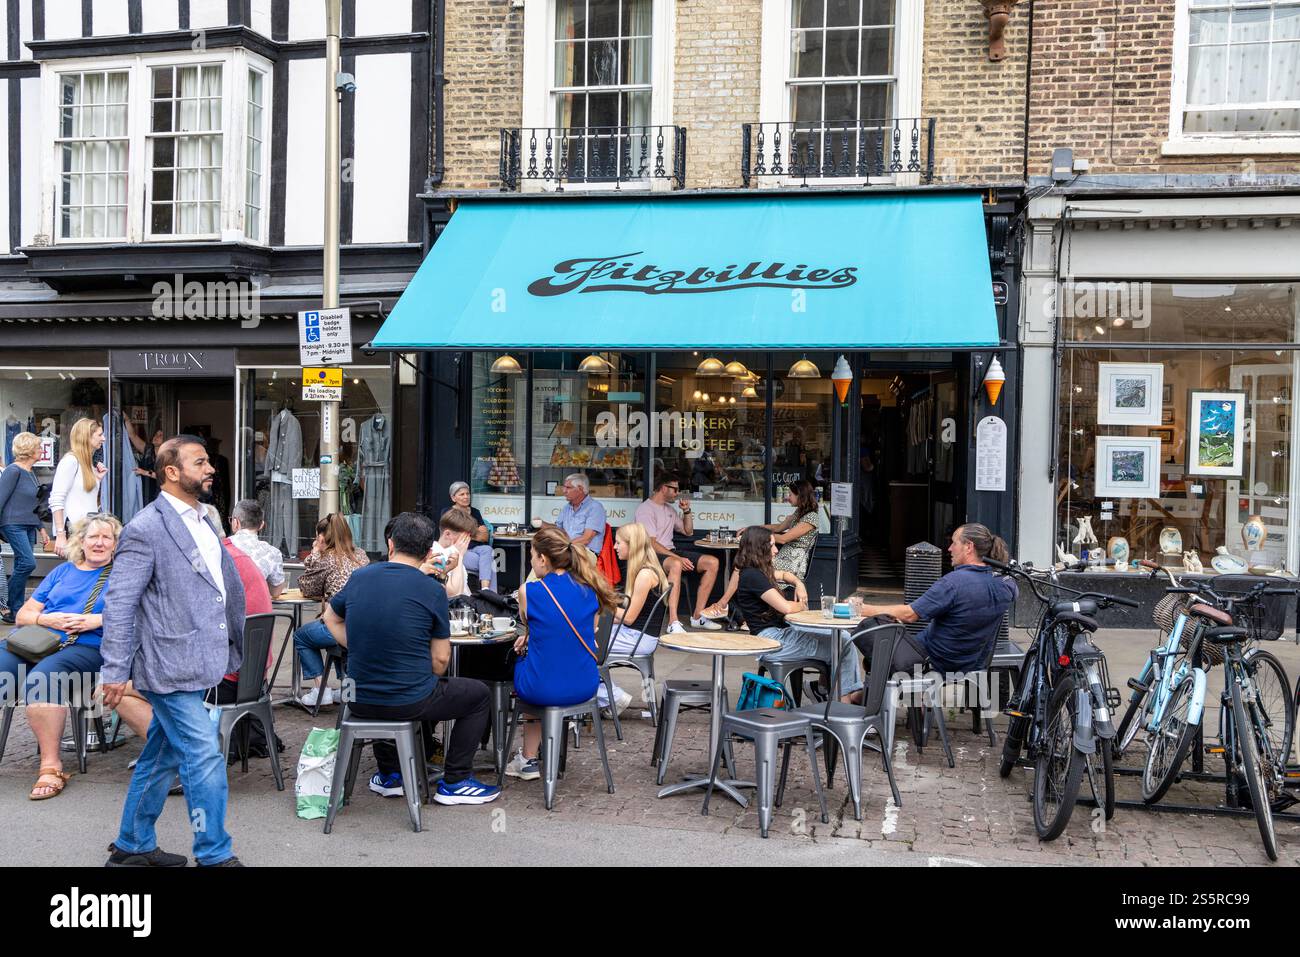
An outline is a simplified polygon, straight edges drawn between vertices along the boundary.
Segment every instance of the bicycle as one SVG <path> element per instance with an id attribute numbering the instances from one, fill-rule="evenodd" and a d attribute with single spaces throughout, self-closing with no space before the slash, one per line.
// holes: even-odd
<path id="1" fill-rule="evenodd" d="M 1070 820 L 1085 773 L 1097 808 L 1102 808 L 1106 820 L 1113 818 L 1115 803 L 1112 744 L 1115 732 L 1110 715 L 1120 704 L 1119 692 L 1110 686 L 1105 657 L 1088 638 L 1099 626 L 1094 616 L 1102 609 L 1117 606 L 1138 607 L 1136 602 L 1099 593 L 1080 591 L 1060 584 L 1055 571 L 1037 572 L 1029 565 L 1005 564 L 986 559 L 986 563 L 1025 582 L 1043 606 L 1034 640 L 1027 650 L 1015 691 L 1005 711 L 1011 717 L 998 774 L 1006 778 L 1019 761 L 1023 749 L 1035 767 L 1033 798 L 1035 829 L 1041 841 L 1058 838 Z M 1070 600 L 1059 600 L 1061 593 L 1073 596 Z M 1044 594 L 1039 588 L 1050 589 L 1054 594 Z"/>

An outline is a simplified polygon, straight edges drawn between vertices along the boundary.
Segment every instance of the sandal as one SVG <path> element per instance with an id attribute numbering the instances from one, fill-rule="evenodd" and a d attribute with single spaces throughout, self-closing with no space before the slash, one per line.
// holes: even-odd
<path id="1" fill-rule="evenodd" d="M 37 781 L 29 795 L 29 799 L 33 801 L 47 800 L 61 794 L 72 775 L 59 769 L 46 767 L 39 769 Z M 41 788 L 52 788 L 52 793 L 39 795 L 35 792 Z M 41 782 L 47 778 L 55 779 L 56 783 L 52 784 Z"/>

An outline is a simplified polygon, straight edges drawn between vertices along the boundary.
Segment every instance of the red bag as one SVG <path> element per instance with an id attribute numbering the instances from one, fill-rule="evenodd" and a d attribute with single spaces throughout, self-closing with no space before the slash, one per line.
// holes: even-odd
<path id="1" fill-rule="evenodd" d="M 615 550 L 613 531 L 606 522 L 602 548 L 597 559 L 597 568 L 612 586 L 617 586 L 621 580 L 621 575 Z"/>

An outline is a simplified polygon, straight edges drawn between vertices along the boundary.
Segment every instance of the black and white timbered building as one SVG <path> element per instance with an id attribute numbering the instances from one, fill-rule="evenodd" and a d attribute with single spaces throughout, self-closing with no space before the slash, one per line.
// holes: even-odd
<path id="1" fill-rule="evenodd" d="M 4 422 L 3 463 L 13 434 L 28 428 L 47 439 L 40 477 L 47 481 L 77 417 L 101 417 L 109 426 L 104 454 L 110 472 L 106 505 L 126 518 L 154 492 L 133 468 L 148 460 L 153 436 L 187 430 L 207 435 L 221 470 L 218 505 L 256 494 L 274 508 L 276 541 L 291 557 L 310 547 L 317 508 L 308 474 L 318 464 L 319 403 L 302 402 L 296 312 L 319 307 L 321 294 L 326 83 L 324 0 L 0 0 L 0 36 L 5 37 L 0 118 L 9 140 L 0 199 L 0 419 Z M 342 70 L 355 76 L 355 90 L 342 98 L 341 301 L 353 308 L 355 352 L 347 365 L 340 422 L 346 509 L 361 547 L 371 548 L 390 513 L 415 497 L 401 462 L 414 469 L 414 428 L 402 429 L 408 367 L 361 349 L 420 262 L 421 194 L 441 162 L 432 131 L 438 0 L 343 0 Z"/>

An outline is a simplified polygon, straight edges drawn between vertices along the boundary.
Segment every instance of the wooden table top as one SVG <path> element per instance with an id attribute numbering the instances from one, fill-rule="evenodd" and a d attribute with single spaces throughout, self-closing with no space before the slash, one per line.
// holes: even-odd
<path id="1" fill-rule="evenodd" d="M 739 541 L 722 542 L 709 538 L 704 538 L 695 541 L 695 546 L 713 549 L 731 550 L 735 550 L 739 548 Z"/>
<path id="2" fill-rule="evenodd" d="M 501 532 L 494 533 L 494 540 L 514 541 L 531 541 L 536 533 L 532 532 L 508 533 Z"/>
<path id="3" fill-rule="evenodd" d="M 273 599 L 273 603 L 284 603 L 289 604 L 319 602 L 321 599 L 308 598 L 304 597 L 299 588 L 284 590 L 279 597 Z"/>
<path id="4" fill-rule="evenodd" d="M 819 609 L 815 610 L 811 609 L 785 616 L 786 622 L 792 625 L 813 629 L 828 630 L 842 630 L 856 627 L 866 619 L 862 616 L 853 616 L 846 618 L 826 618 Z"/>
<path id="5" fill-rule="evenodd" d="M 774 640 L 755 636 L 742 632 L 694 631 L 661 635 L 658 644 L 671 649 L 692 653 L 701 653 L 719 655 L 752 655 L 780 649 L 780 643 Z"/>
<path id="6" fill-rule="evenodd" d="M 450 640 L 453 645 L 462 646 L 489 645 L 508 642 L 512 642 L 519 636 L 520 632 L 518 628 L 511 628 L 506 631 L 488 636 L 484 636 L 476 634 L 459 636 L 455 635 L 451 636 Z"/>

